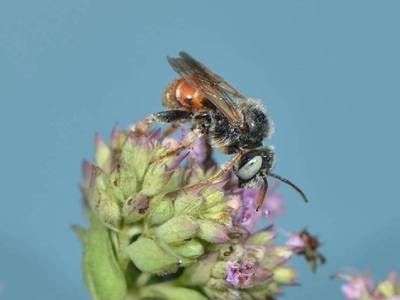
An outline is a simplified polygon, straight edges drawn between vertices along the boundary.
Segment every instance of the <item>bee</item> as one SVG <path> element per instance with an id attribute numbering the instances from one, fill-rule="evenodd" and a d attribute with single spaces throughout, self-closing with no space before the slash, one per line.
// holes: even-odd
<path id="1" fill-rule="evenodd" d="M 199 136 L 204 136 L 209 144 L 227 154 L 235 154 L 232 158 L 223 165 L 220 171 L 205 182 L 201 182 L 185 188 L 185 190 L 191 190 L 199 188 L 210 182 L 215 182 L 223 177 L 228 172 L 232 170 L 237 177 L 239 186 L 249 188 L 261 187 L 257 199 L 257 210 L 261 206 L 268 189 L 267 177 L 273 177 L 289 185 L 301 195 L 307 203 L 306 195 L 292 182 L 272 172 L 275 161 L 275 155 L 274 148 L 270 146 L 263 147 L 263 141 L 269 138 L 273 132 L 273 125 L 266 113 L 264 106 L 258 101 L 244 96 L 225 80 L 185 52 L 180 52 L 178 58 L 167 57 L 168 62 L 180 77 L 169 84 L 163 92 L 162 103 L 168 110 L 152 114 L 143 120 L 140 126 L 145 129 L 151 122 L 171 123 L 171 129 L 167 130 L 168 134 L 185 122 L 191 122 L 192 126 L 191 130 L 179 146 L 159 158 L 175 155 L 190 147 Z"/>

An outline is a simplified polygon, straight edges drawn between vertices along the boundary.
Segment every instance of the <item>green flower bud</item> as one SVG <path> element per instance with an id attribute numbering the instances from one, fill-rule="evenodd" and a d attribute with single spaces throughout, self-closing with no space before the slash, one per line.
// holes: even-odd
<path id="1" fill-rule="evenodd" d="M 168 182 L 169 178 L 166 175 L 165 164 L 160 162 L 155 163 L 151 164 L 146 173 L 143 181 L 142 188 L 141 192 L 145 195 L 151 197 L 157 194 L 164 189 L 164 185 Z"/>
<path id="2" fill-rule="evenodd" d="M 212 269 L 212 276 L 215 278 L 221 279 L 225 279 L 226 277 L 227 261 L 220 261 L 216 263 Z"/>
<path id="3" fill-rule="evenodd" d="M 192 240 L 185 242 L 181 245 L 177 246 L 172 246 L 171 249 L 177 254 L 184 257 L 189 258 L 196 258 L 204 254 L 204 248 L 202 244 L 196 239 L 192 239 Z"/>
<path id="4" fill-rule="evenodd" d="M 210 204 L 206 202 L 208 208 L 206 213 L 211 215 L 219 213 L 224 211 L 226 208 L 227 207 L 226 202 L 223 202 L 215 203 L 211 206 L 208 205 Z M 215 195 L 216 193 L 212 194 Z M 219 193 L 218 194 L 219 196 Z"/>
<path id="5" fill-rule="evenodd" d="M 95 159 L 96 165 L 106 172 L 109 172 L 111 169 L 111 165 L 112 155 L 111 150 L 110 148 L 98 134 L 96 134 L 95 141 Z"/>
<path id="6" fill-rule="evenodd" d="M 180 287 L 172 286 L 165 284 L 155 284 L 147 287 L 142 291 L 141 295 L 141 299 L 154 299 L 177 300 L 188 300 L 186 299 L 195 300 L 207 300 L 207 298 L 197 291 L 192 289 Z"/>
<path id="7" fill-rule="evenodd" d="M 128 134 L 127 132 L 121 130 L 116 126 L 114 126 L 111 133 L 111 145 L 113 150 L 119 152 L 121 152 L 121 150 L 126 141 Z"/>
<path id="8" fill-rule="evenodd" d="M 245 245 L 239 244 L 235 244 L 233 248 L 233 252 L 230 254 L 229 259 L 230 260 L 240 260 L 244 257 L 246 256 L 247 251 L 244 246 Z M 224 258 L 226 254 L 224 252 Z"/>
<path id="9" fill-rule="evenodd" d="M 225 225 L 229 225 L 231 222 L 231 217 L 229 211 L 226 210 L 226 204 L 222 205 L 219 205 L 219 208 L 224 209 L 216 212 L 204 213 L 200 216 L 204 219 L 205 219 L 221 224 Z"/>
<path id="10" fill-rule="evenodd" d="M 119 230 L 122 220 L 121 210 L 118 204 L 112 201 L 105 201 L 101 202 L 97 209 L 97 214 L 100 219 L 105 225 L 114 230 Z"/>
<path id="11" fill-rule="evenodd" d="M 134 173 L 137 181 L 142 182 L 145 173 L 148 167 L 150 161 L 152 157 L 152 152 L 145 146 L 140 144 L 133 138 L 128 138 L 125 143 L 121 150 L 120 162 L 121 168 L 124 168 L 127 172 Z"/>
<path id="12" fill-rule="evenodd" d="M 135 173 L 131 171 L 125 166 L 121 166 L 119 170 L 120 174 L 119 175 L 115 175 L 116 179 L 115 181 L 124 196 L 124 200 L 130 197 L 136 193 L 137 192 L 138 182 Z"/>
<path id="13" fill-rule="evenodd" d="M 210 298 L 210 299 L 217 300 L 253 300 L 258 298 L 254 298 L 253 298 L 246 292 L 244 292 L 240 290 L 231 288 L 227 288 L 227 285 L 225 280 L 221 279 L 216 279 L 212 278 L 208 283 L 206 288 L 204 289 L 206 293 Z M 260 299 L 265 299 L 264 296 L 263 298 L 259 298 Z"/>
<path id="14" fill-rule="evenodd" d="M 292 248 L 291 247 L 283 246 L 275 246 L 272 254 L 276 256 L 281 257 L 285 259 L 287 259 L 293 255 L 294 253 Z"/>
<path id="15" fill-rule="evenodd" d="M 228 205 L 225 197 L 223 192 L 214 188 L 208 188 L 201 193 L 204 199 L 204 204 L 202 208 L 201 217 L 202 219 L 206 219 L 212 221 L 216 223 L 227 225 L 231 223 L 231 209 Z"/>
<path id="16" fill-rule="evenodd" d="M 110 178 L 98 167 L 93 167 L 91 178 L 91 181 L 87 195 L 89 203 L 93 210 L 98 216 L 103 223 L 107 226 L 115 230 L 118 230 L 122 220 L 121 210 L 119 205 L 122 196 L 119 189 L 113 186 L 114 185 L 110 182 Z"/>
<path id="17" fill-rule="evenodd" d="M 378 284 L 376 290 L 385 296 L 389 298 L 395 296 L 395 288 L 394 283 L 387 280 L 385 280 Z"/>
<path id="18" fill-rule="evenodd" d="M 275 235 L 271 227 L 264 230 L 262 230 L 252 235 L 247 239 L 246 244 L 249 245 L 254 245 L 265 246 L 271 243 L 275 237 Z"/>
<path id="19" fill-rule="evenodd" d="M 219 279 L 211 278 L 208 283 L 208 287 L 209 286 L 214 289 L 220 290 L 226 289 L 227 285 L 227 284 L 226 280 L 222 279 Z"/>
<path id="20" fill-rule="evenodd" d="M 293 284 L 296 274 L 293 269 L 292 269 L 288 267 L 280 266 L 282 267 L 278 267 L 272 271 L 273 275 L 273 279 L 277 282 L 281 284 Z"/>
<path id="21" fill-rule="evenodd" d="M 188 216 L 176 216 L 168 221 L 162 225 L 154 229 L 154 232 L 159 239 L 167 243 L 174 243 L 181 242 L 187 239 L 189 239 L 195 236 L 199 230 L 199 226 L 197 222 L 192 218 Z"/>
<path id="22" fill-rule="evenodd" d="M 172 217 L 174 213 L 174 209 L 173 200 L 169 198 L 161 196 L 162 197 L 156 197 L 151 200 L 151 209 L 149 213 L 149 215 L 147 219 L 147 224 L 151 226 L 158 225 L 162 224 L 167 221 Z"/>
<path id="23" fill-rule="evenodd" d="M 191 195 L 193 194 L 180 193 L 180 195 L 176 198 L 175 203 L 175 214 L 178 215 L 187 215 L 191 216 L 196 217 L 199 215 L 201 208 L 203 204 L 203 198 L 199 196 Z"/>
<path id="24" fill-rule="evenodd" d="M 126 201 L 122 208 L 122 214 L 124 218 L 125 223 L 133 223 L 138 221 L 142 219 L 145 215 L 149 207 L 149 198 L 146 197 L 140 194 L 137 194 Z"/>
<path id="25" fill-rule="evenodd" d="M 228 231 L 224 225 L 218 224 L 211 221 L 205 220 L 201 220 L 203 221 L 199 221 L 200 227 L 200 229 L 198 235 L 201 239 L 205 240 L 212 243 L 223 243 L 228 241 L 229 240 Z"/>
<path id="26" fill-rule="evenodd" d="M 84 205 L 86 206 L 91 203 L 90 202 L 90 198 L 93 192 L 93 183 L 91 183 L 95 180 L 93 179 L 95 172 L 95 166 L 93 166 L 93 164 L 86 160 L 85 159 L 82 163 L 81 167 L 83 175 L 83 180 L 81 184 L 80 183 L 80 188 L 82 195 Z"/>
<path id="27" fill-rule="evenodd" d="M 162 191 L 163 194 L 179 189 L 181 186 L 182 182 L 182 178 L 184 171 L 183 169 L 175 169 L 172 171 L 166 172 L 164 176 L 166 177 Z"/>
<path id="28" fill-rule="evenodd" d="M 115 178 L 115 174 L 107 175 L 104 171 L 97 167 L 95 167 L 92 176 L 91 181 L 92 179 L 91 191 L 93 194 L 93 201 L 96 206 L 96 201 L 111 201 L 122 204 L 124 201 L 124 196 L 122 192 L 119 187 L 114 184 Z"/>
<path id="29" fill-rule="evenodd" d="M 224 198 L 224 194 L 222 191 L 215 188 L 209 187 L 211 188 L 207 188 L 202 192 L 202 196 L 204 197 L 207 209 L 207 211 L 211 210 L 212 211 L 214 206 L 215 206 L 222 203 L 226 203 L 225 196 Z"/>
<path id="30" fill-rule="evenodd" d="M 198 285 L 203 287 L 209 280 L 211 275 L 211 271 L 213 267 L 217 261 L 217 253 L 211 253 L 196 263 L 188 267 L 183 274 L 181 278 L 182 282 L 187 285 L 192 286 Z"/>
<path id="31" fill-rule="evenodd" d="M 178 269 L 178 265 L 179 261 L 178 258 L 164 251 L 150 238 L 140 237 L 140 238 L 127 247 L 126 251 L 128 255 L 137 268 L 144 272 L 148 272 L 154 274 L 165 274 L 169 273 L 174 272 Z"/>

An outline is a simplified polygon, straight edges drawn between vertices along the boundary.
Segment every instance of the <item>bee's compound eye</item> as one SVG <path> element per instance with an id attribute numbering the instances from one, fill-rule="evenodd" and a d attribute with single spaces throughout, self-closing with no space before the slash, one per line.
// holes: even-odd
<path id="1" fill-rule="evenodd" d="M 263 161 L 261 156 L 255 156 L 252 158 L 247 162 L 238 170 L 237 175 L 239 178 L 246 181 L 254 177 L 260 170 L 262 166 Z"/>

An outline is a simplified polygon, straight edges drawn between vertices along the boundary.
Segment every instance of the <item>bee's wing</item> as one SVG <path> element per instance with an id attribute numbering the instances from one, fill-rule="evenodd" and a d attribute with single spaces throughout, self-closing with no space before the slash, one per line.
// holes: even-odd
<path id="1" fill-rule="evenodd" d="M 243 117 L 241 112 L 239 111 L 237 102 L 233 98 L 242 100 L 247 99 L 242 95 L 232 86 L 221 77 L 193 58 L 185 52 L 179 52 L 180 57 L 174 58 L 168 57 L 168 62 L 176 72 L 196 88 L 200 89 L 215 106 L 220 111 L 231 121 L 239 124 L 243 124 Z"/>

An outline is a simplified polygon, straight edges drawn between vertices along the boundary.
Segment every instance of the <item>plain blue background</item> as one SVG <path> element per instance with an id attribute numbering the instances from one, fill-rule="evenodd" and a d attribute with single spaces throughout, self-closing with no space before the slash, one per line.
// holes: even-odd
<path id="1" fill-rule="evenodd" d="M 378 279 L 393 269 L 400 271 L 399 179 L 400 47 L 400 6 L 398 1 L 249 1 L 236 4 L 231 1 L 45 1 L 4 1 L 0 2 L 0 50 L 1 154 L 0 263 L 1 299 L 88 299 L 80 277 L 81 246 L 69 227 L 73 223 L 83 223 L 78 186 L 81 160 L 92 156 L 94 132 L 107 135 L 115 123 L 125 126 L 149 113 L 161 110 L 160 94 L 165 84 L 176 76 L 165 61 L 166 55 L 176 55 L 179 50 L 185 50 L 216 70 L 245 94 L 262 98 L 276 124 L 276 132 L 271 142 L 276 146 L 278 158 L 277 172 L 292 179 L 306 191 L 312 203 L 304 205 L 294 193 L 285 187 L 281 189 L 286 198 L 287 213 L 277 220 L 278 227 L 288 230 L 307 227 L 321 235 L 328 264 L 312 275 L 303 261 L 296 260 L 301 287 L 287 288 L 285 299 L 342 299 L 338 283 L 328 277 L 344 267 L 371 268 Z"/>

